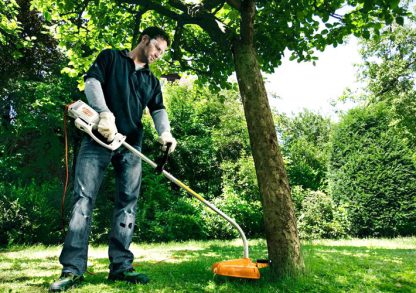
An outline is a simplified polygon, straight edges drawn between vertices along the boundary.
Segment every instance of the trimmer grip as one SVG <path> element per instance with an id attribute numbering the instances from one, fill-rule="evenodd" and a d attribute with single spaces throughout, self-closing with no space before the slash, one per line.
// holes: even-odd
<path id="1" fill-rule="evenodd" d="M 170 142 L 166 144 L 166 149 L 164 152 L 163 156 L 157 159 L 157 166 L 155 169 L 155 170 L 157 174 L 161 174 L 163 171 L 164 167 L 167 163 L 168 160 L 170 147 L 172 146 L 172 142 L 171 144 Z"/>
<path id="2" fill-rule="evenodd" d="M 110 143 L 106 143 L 99 139 L 94 133 L 93 129 L 93 125 L 87 123 L 83 120 L 79 118 L 78 117 L 75 121 L 75 123 L 76 127 L 89 135 L 96 142 L 100 145 L 108 149 L 113 151 L 117 149 L 122 145 L 126 138 L 127 137 L 119 133 L 116 134 L 114 140 Z"/>

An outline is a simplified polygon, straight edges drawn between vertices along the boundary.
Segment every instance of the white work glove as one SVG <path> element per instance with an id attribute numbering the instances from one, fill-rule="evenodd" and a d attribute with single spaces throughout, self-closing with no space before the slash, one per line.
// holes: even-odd
<path id="1" fill-rule="evenodd" d="M 171 143 L 171 145 L 168 152 L 169 154 L 173 152 L 175 150 L 177 143 L 176 139 L 174 138 L 170 132 L 165 131 L 159 136 L 158 141 L 158 142 L 162 144 L 162 151 L 166 151 L 168 142 L 169 143 Z"/>
<path id="2" fill-rule="evenodd" d="M 99 115 L 100 119 L 98 125 L 98 131 L 102 136 L 106 138 L 108 142 L 109 142 L 113 141 L 117 132 L 117 128 L 115 122 L 115 118 L 112 112 L 101 112 Z"/>

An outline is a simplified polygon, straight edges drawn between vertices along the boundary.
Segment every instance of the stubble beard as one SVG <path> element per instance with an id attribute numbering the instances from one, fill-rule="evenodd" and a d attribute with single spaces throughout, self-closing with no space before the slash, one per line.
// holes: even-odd
<path id="1" fill-rule="evenodd" d="M 141 55 L 141 62 L 148 64 L 152 63 L 150 61 L 150 60 L 149 56 L 146 51 L 146 48 L 149 46 L 150 42 L 150 41 L 144 46 L 146 47 L 142 48 Z"/>

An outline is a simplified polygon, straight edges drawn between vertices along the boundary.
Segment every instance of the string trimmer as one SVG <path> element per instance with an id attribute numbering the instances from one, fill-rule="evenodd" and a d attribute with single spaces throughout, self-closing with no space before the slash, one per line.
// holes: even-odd
<path id="1" fill-rule="evenodd" d="M 127 143 L 124 135 L 117 133 L 114 139 L 111 143 L 106 143 L 100 140 L 94 133 L 99 120 L 99 114 L 93 109 L 85 103 L 81 101 L 76 101 L 68 106 L 68 115 L 75 119 L 75 123 L 76 127 L 86 133 L 101 146 L 114 151 L 122 146 L 127 149 L 164 175 L 169 180 L 186 191 L 227 221 L 238 230 L 243 242 L 243 258 L 219 262 L 212 265 L 212 270 L 214 274 L 239 278 L 260 279 L 260 274 L 259 269 L 268 266 L 269 260 L 258 260 L 254 262 L 249 258 L 248 245 L 247 239 L 241 227 L 232 219 L 215 206 L 182 182 L 162 168 L 167 159 L 167 150 L 165 153 L 165 160 L 161 164 L 157 164 L 148 158 L 142 153 Z"/>

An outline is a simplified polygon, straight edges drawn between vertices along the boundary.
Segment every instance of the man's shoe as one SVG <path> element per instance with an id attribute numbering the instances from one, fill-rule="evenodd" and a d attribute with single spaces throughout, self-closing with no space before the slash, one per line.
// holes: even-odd
<path id="1" fill-rule="evenodd" d="M 125 271 L 118 273 L 114 274 L 110 273 L 108 277 L 109 280 L 116 281 L 118 280 L 136 284 L 145 284 L 149 282 L 151 280 L 144 274 L 142 274 L 137 272 L 132 268 Z"/>
<path id="2" fill-rule="evenodd" d="M 79 283 L 84 279 L 82 275 L 80 276 L 74 274 L 69 272 L 65 272 L 60 276 L 59 280 L 58 280 L 51 284 L 50 289 L 49 287 L 49 292 L 57 292 L 64 291 L 78 284 Z"/>

